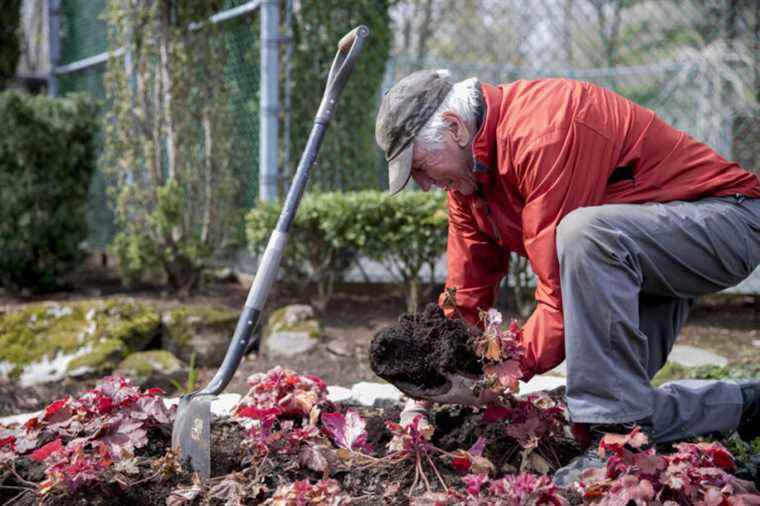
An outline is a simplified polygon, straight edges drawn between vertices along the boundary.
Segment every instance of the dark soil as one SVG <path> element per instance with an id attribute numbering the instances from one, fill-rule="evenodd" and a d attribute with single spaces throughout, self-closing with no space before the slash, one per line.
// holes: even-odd
<path id="1" fill-rule="evenodd" d="M 58 494 L 47 498 L 46 504 L 86 506 L 163 505 L 171 492 L 180 486 L 189 487 L 193 480 L 186 470 L 161 479 L 150 465 L 150 461 L 162 457 L 171 445 L 170 427 L 152 429 L 149 435 L 150 444 L 138 452 L 140 474 L 126 476 L 127 486 L 98 482 L 94 485 L 83 487 L 73 495 Z M 212 422 L 211 439 L 212 485 L 214 479 L 235 472 L 244 472 L 247 485 L 261 485 L 260 494 L 244 504 L 258 504 L 270 496 L 279 486 L 308 478 L 313 482 L 324 476 L 299 465 L 297 455 L 272 455 L 253 464 L 243 442 L 246 436 L 245 429 L 227 420 Z M 406 461 L 392 465 L 385 464 L 357 465 L 348 470 L 335 471 L 330 477 L 338 481 L 343 492 L 351 496 L 355 505 L 408 504 L 407 494 L 412 486 L 414 475 L 414 461 Z M 445 406 L 435 409 L 434 416 L 436 430 L 432 443 L 448 452 L 470 447 L 480 435 L 491 437 L 496 424 L 483 424 L 479 410 L 471 408 Z M 400 408 L 396 406 L 383 409 L 354 407 L 365 420 L 369 441 L 381 456 L 392 436 L 385 426 L 385 421 L 398 421 Z M 495 478 L 516 471 L 520 461 L 520 448 L 514 440 L 504 437 L 490 445 L 486 455 L 496 466 Z M 570 440 L 561 440 L 538 450 L 555 466 L 563 465 L 578 453 L 578 447 Z M 44 467 L 26 458 L 17 460 L 16 469 L 22 479 L 37 482 L 44 480 Z M 21 481 L 9 472 L 0 476 L 0 504 L 4 504 L 18 494 L 21 490 L 3 487 L 24 486 Z M 444 459 L 434 458 L 437 469 L 448 485 L 459 483 L 460 476 Z M 442 488 L 427 460 L 422 464 L 433 490 L 439 492 Z M 30 505 L 38 504 L 36 496 L 30 492 L 16 499 L 13 504 Z M 414 495 L 420 495 L 424 490 L 421 482 Z M 196 500 L 193 504 L 206 504 Z"/>
<path id="2" fill-rule="evenodd" d="M 461 321 L 446 318 L 440 307 L 431 303 L 421 312 L 412 314 L 406 313 L 401 316 L 397 324 L 383 329 L 374 336 L 370 348 L 370 365 L 377 375 L 395 385 L 408 394 L 413 396 L 421 391 L 434 395 L 448 391 L 449 383 L 444 374 L 460 372 L 471 374 L 482 374 L 482 368 L 472 350 L 471 339 L 474 331 Z"/>

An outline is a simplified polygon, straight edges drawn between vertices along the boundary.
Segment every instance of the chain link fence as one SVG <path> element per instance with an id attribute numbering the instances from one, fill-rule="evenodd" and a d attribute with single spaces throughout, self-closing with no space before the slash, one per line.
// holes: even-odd
<path id="1" fill-rule="evenodd" d="M 491 83 L 554 76 L 596 82 L 654 110 L 669 122 L 754 172 L 760 169 L 760 2 L 753 0 L 460 0 L 364 0 L 357 3 L 310 0 L 282 0 L 281 25 L 287 18 L 286 8 L 293 7 L 294 31 L 281 26 L 281 122 L 288 125 L 280 143 L 280 171 L 291 174 L 302 144 L 303 125 L 289 125 L 293 113 L 308 118 L 302 97 L 320 94 L 324 84 L 304 75 L 304 68 L 327 65 L 322 55 L 311 62 L 285 62 L 290 32 L 295 32 L 296 47 L 313 45 L 319 34 L 342 30 L 370 15 L 390 16 L 390 57 L 368 63 L 386 68 L 381 87 L 373 84 L 369 94 L 343 108 L 337 116 L 375 110 L 382 92 L 405 75 L 420 68 L 448 68 L 456 79 L 474 76 Z M 258 12 L 225 22 L 223 32 L 231 56 L 225 67 L 234 103 L 234 150 L 246 194 L 240 205 L 250 206 L 257 195 L 259 54 Z M 108 0 L 63 0 L 62 66 L 106 51 L 106 27 L 100 16 Z M 361 148 L 374 154 L 359 164 L 339 158 L 349 150 L 350 137 L 338 137 L 326 140 L 330 158 L 319 157 L 326 176 L 318 182 L 321 187 L 354 189 L 385 186 L 386 176 L 382 155 L 371 147 Z M 113 232 L 104 190 L 105 183 L 100 176 L 92 189 L 91 245 L 105 247 Z M 60 76 L 61 91 L 87 91 L 104 100 L 103 78 L 104 63 Z M 743 293 L 760 293 L 760 271 L 740 288 Z M 291 95 L 285 98 L 285 69 L 292 69 Z M 308 27 L 297 21 L 307 13 L 320 21 Z M 372 125 L 358 126 L 347 120 L 344 130 L 371 130 Z M 352 79 L 352 86 L 368 86 L 359 71 Z M 219 1 L 222 8 L 239 6 L 243 0 Z M 343 125 L 339 120 L 328 136 Z"/>

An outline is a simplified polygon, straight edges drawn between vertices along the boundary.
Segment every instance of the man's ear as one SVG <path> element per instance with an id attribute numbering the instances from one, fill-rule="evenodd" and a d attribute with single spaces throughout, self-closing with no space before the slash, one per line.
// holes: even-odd
<path id="1" fill-rule="evenodd" d="M 447 128 L 456 144 L 463 148 L 470 144 L 471 135 L 466 125 L 456 113 L 449 111 L 442 114 L 443 119 L 447 122 Z"/>

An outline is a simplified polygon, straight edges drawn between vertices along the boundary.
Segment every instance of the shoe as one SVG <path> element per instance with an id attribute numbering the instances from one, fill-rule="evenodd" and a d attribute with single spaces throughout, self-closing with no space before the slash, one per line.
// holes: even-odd
<path id="1" fill-rule="evenodd" d="M 630 433 L 637 425 L 647 432 L 645 428 L 645 423 L 633 423 L 613 424 L 588 424 L 588 431 L 578 430 L 586 439 L 582 444 L 588 443 L 588 445 L 582 454 L 574 458 L 566 465 L 555 472 L 553 480 L 555 485 L 562 487 L 567 487 L 580 480 L 582 473 L 588 469 L 601 469 L 606 467 L 608 458 L 599 456 L 599 446 L 602 439 L 606 434 L 618 434 L 622 435 Z"/>
<path id="2" fill-rule="evenodd" d="M 749 442 L 760 436 L 760 380 L 741 380 L 736 382 L 740 387 L 743 399 L 743 407 L 739 425 L 737 429 L 738 434 L 744 441 Z"/>
<path id="3" fill-rule="evenodd" d="M 606 467 L 607 459 L 600 456 L 598 449 L 603 434 L 594 434 L 591 438 L 591 443 L 583 453 L 573 459 L 566 465 L 556 471 L 553 478 L 554 484 L 560 487 L 567 487 L 580 480 L 581 474 L 587 469 L 591 468 L 600 469 Z"/>

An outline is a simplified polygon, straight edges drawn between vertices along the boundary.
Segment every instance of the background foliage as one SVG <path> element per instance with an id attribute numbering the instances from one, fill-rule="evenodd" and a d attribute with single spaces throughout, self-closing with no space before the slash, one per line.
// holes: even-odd
<path id="1" fill-rule="evenodd" d="M 337 41 L 355 26 L 365 23 L 370 31 L 370 40 L 365 47 L 340 99 L 337 110 L 320 150 L 318 167 L 313 174 L 314 184 L 321 190 L 353 190 L 377 187 L 379 182 L 376 167 L 379 161 L 374 138 L 374 122 L 379 93 L 391 42 L 391 31 L 388 0 L 359 0 L 348 2 L 341 0 L 302 1 L 300 8 L 294 12 L 294 44 L 292 64 L 292 74 L 294 78 L 292 108 L 292 152 L 297 157 L 303 150 L 321 98 L 331 62 L 335 56 Z M 286 169 L 285 178 L 289 175 Z"/>
<path id="2" fill-rule="evenodd" d="M 4 88 L 8 80 L 14 77 L 20 56 L 20 48 L 21 36 L 20 32 L 21 10 L 21 0 L 4 0 L 2 8 L 0 11 L 0 89 Z"/>
<path id="3" fill-rule="evenodd" d="M 82 95 L 62 99 L 29 96 L 13 91 L 0 92 L 0 117 L 4 132 L 0 137 L 0 264 L 0 285 L 10 289 L 51 290 L 59 285 L 59 277 L 79 264 L 82 257 L 81 244 L 87 236 L 86 212 L 89 183 L 95 168 L 96 106 Z"/>
<path id="4" fill-rule="evenodd" d="M 213 24 L 191 33 L 189 24 L 207 19 L 222 3 L 209 2 L 144 0 L 139 2 L 111 2 L 107 14 L 111 47 L 125 45 L 130 54 L 129 64 L 118 59 L 110 60 L 105 80 L 107 96 L 111 105 L 105 120 L 105 142 L 102 167 L 112 181 L 111 193 L 118 231 L 112 245 L 125 281 L 156 271 L 162 271 L 171 289 L 188 294 L 198 286 L 203 269 L 210 258 L 222 249 L 241 212 L 233 207 L 235 187 L 232 180 L 230 131 L 232 126 L 228 90 L 223 71 L 227 55 L 225 43 Z"/>

